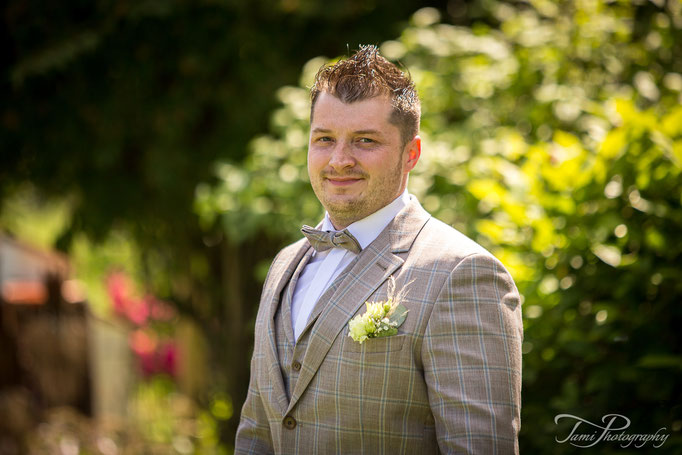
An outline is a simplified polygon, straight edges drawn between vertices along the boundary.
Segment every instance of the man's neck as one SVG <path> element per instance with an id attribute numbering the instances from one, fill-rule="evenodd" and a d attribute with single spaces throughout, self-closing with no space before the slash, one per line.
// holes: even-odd
<path id="1" fill-rule="evenodd" d="M 382 231 L 409 202 L 410 197 L 406 189 L 396 198 L 387 205 L 369 215 L 346 226 L 341 229 L 347 229 L 359 242 L 363 249 Z M 339 230 L 329 217 L 327 213 L 322 223 L 322 230 Z"/>
<path id="2" fill-rule="evenodd" d="M 372 212 L 360 218 L 351 218 L 343 220 L 337 218 L 333 218 L 328 211 L 325 213 L 325 217 L 330 221 L 333 227 L 336 231 L 340 231 L 348 227 L 353 224 L 361 221 L 369 217 L 382 210 L 388 206 L 392 204 L 397 200 L 403 197 L 407 197 L 407 189 L 405 185 L 400 191 L 398 195 L 388 203 Z"/>

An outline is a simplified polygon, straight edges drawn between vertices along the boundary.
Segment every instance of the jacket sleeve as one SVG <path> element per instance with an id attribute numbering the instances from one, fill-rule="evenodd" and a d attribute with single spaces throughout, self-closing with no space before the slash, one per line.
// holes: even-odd
<path id="1" fill-rule="evenodd" d="M 497 259 L 487 254 L 473 254 L 464 258 L 449 275 L 435 303 L 426 328 L 422 350 L 422 356 L 430 406 L 434 417 L 439 448 L 442 453 L 485 454 L 518 454 L 518 433 L 520 428 L 521 348 L 523 333 L 520 298 L 512 278 Z"/>
<path id="2" fill-rule="evenodd" d="M 250 366 L 250 380 L 246 399 L 242 408 L 239 425 L 237 430 L 235 444 L 235 454 L 273 454 L 274 452 L 270 427 L 257 379 L 260 366 L 264 361 L 262 346 L 265 338 L 262 334 L 266 308 L 262 300 L 259 307 L 254 330 L 254 348 Z M 270 267 L 264 283 L 264 291 L 271 285 L 271 276 L 274 266 Z M 282 253 L 281 251 L 273 261 L 273 266 Z"/>
<path id="3" fill-rule="evenodd" d="M 260 393 L 256 379 L 259 350 L 255 347 L 251 362 L 251 374 L 247 397 L 241 411 L 240 422 L 237 431 L 235 445 L 235 454 L 269 454 L 274 453 L 270 429 Z"/>

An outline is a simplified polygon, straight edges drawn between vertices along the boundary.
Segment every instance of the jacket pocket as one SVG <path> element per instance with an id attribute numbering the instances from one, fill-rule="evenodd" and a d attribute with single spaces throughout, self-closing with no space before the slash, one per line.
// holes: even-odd
<path id="1" fill-rule="evenodd" d="M 366 340 L 361 344 L 349 338 L 346 341 L 346 352 L 367 353 L 382 353 L 394 351 L 398 351 L 402 349 L 405 341 L 406 335 L 402 334 L 395 335 L 386 337 L 372 338 Z"/>

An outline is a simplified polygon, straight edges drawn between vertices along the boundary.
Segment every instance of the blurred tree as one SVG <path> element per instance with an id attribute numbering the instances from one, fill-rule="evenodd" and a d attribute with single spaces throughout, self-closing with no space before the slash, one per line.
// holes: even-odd
<path id="1" fill-rule="evenodd" d="M 294 83 L 303 63 L 319 53 L 331 54 L 360 42 L 379 42 L 397 34 L 417 5 L 430 4 L 446 10 L 447 0 L 420 1 L 352 0 L 329 2 L 314 0 L 204 0 L 197 2 L 150 0 L 132 2 L 121 0 L 52 2 L 12 0 L 3 3 L 0 96 L 0 209 L 7 213 L 6 201 L 26 198 L 68 203 L 67 218 L 54 246 L 64 251 L 83 250 L 83 235 L 103 243 L 114 230 L 117 245 L 121 236 L 136 243 L 144 280 L 202 325 L 217 355 L 213 386 L 227 390 L 237 403 L 242 400 L 248 378 L 246 349 L 250 310 L 259 295 L 259 282 L 252 272 L 261 259 L 270 257 L 284 238 L 255 233 L 247 243 L 226 238 L 218 225 L 203 231 L 193 210 L 196 182 L 211 180 L 216 158 L 238 163 L 246 156 L 248 140 L 267 129 L 269 113 L 275 107 L 274 90 L 283 84 Z M 232 439 L 236 418 L 222 432 L 227 441 Z M 12 232 L 19 225 L 10 221 L 2 227 Z"/>
<path id="2" fill-rule="evenodd" d="M 365 1 L 349 0 L 331 3 L 269 0 L 184 2 L 180 1 L 129 1 L 71 2 L 57 6 L 46 2 L 9 1 L 5 7 L 3 32 L 9 45 L 3 49 L 2 118 L 0 197 L 28 179 L 48 194 L 76 194 L 73 225 L 65 231 L 60 246 L 66 248 L 73 233 L 83 231 L 97 238 L 105 237 L 113 223 L 122 222 L 134 229 L 140 240 L 157 242 L 162 239 L 192 238 L 194 220 L 177 212 L 190 209 L 195 183 L 210 174 L 211 163 L 218 157 L 241 161 L 249 139 L 267 127 L 267 113 L 274 107 L 271 93 L 284 83 L 292 83 L 303 62 L 322 51 L 336 50 L 357 40 L 376 42 L 398 32 L 401 20 L 415 9 L 411 2 Z"/>
<path id="3" fill-rule="evenodd" d="M 408 186 L 430 212 L 484 244 L 510 268 L 525 299 L 524 385 L 521 445 L 523 453 L 570 453 L 576 448 L 555 442 L 555 437 L 568 434 L 570 427 L 555 425 L 554 415 L 568 412 L 598 423 L 605 414 L 621 413 L 633 421 L 628 433 L 673 433 L 662 450 L 672 453 L 682 450 L 682 365 L 680 260 L 682 253 L 682 2 L 534 1 L 513 3 L 485 2 L 489 18 L 464 27 L 441 23 L 438 11 L 429 8 L 418 11 L 398 39 L 382 44 L 382 54 L 405 64 L 415 79 L 423 101 L 422 137 L 426 148 Z M 305 164 L 309 106 L 307 86 L 323 59 L 310 60 L 299 84 L 278 90 L 282 106 L 272 114 L 272 133 L 253 140 L 250 154 L 243 163 L 223 162 L 217 166 L 218 185 L 203 184 L 197 188 L 196 209 L 205 227 L 221 223 L 229 238 L 245 241 L 264 231 L 272 239 L 286 232 L 291 240 L 299 238 L 298 226 L 318 222 L 323 212 L 309 186 Z M 623 453 L 619 445 L 605 442 L 599 446 L 599 453 Z"/>

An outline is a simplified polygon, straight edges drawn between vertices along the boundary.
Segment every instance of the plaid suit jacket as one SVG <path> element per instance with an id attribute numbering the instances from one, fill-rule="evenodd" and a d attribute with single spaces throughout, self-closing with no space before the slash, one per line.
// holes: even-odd
<path id="1" fill-rule="evenodd" d="M 285 287 L 310 246 L 305 238 L 283 249 L 274 260 L 265 282 L 256 322 L 250 385 L 236 437 L 236 454 L 396 454 L 411 453 L 518 454 L 517 436 L 520 426 L 522 320 L 519 295 L 512 278 L 497 259 L 470 239 L 429 215 L 413 197 L 410 202 L 372 243 L 366 247 L 322 296 L 303 334 L 305 349 L 293 352 L 298 372 L 289 397 L 285 390 L 277 347 L 283 334 L 274 329 L 274 319 Z M 348 336 L 348 320 L 366 310 L 364 302 L 387 298 L 387 279 L 394 275 L 398 289 L 410 282 L 403 305 L 410 311 L 397 336 L 369 339 L 360 345 Z"/>

